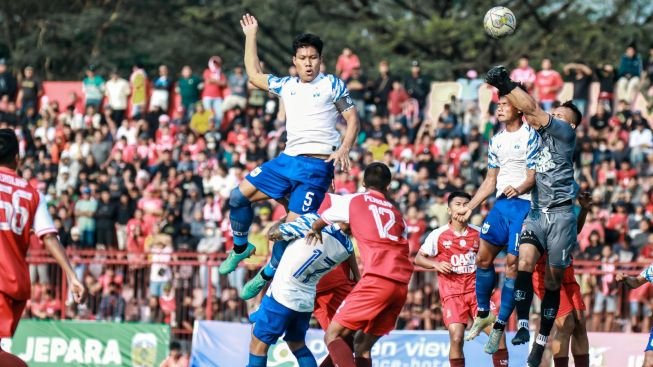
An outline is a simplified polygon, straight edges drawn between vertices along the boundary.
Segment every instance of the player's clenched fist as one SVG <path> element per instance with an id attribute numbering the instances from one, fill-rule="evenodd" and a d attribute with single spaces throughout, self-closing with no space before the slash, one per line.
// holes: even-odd
<path id="1" fill-rule="evenodd" d="M 248 36 L 255 35 L 258 29 L 258 23 L 255 17 L 249 14 L 245 14 L 242 18 L 240 22 L 242 28 L 245 35 Z"/>
<path id="2" fill-rule="evenodd" d="M 502 96 L 509 94 L 517 85 L 516 83 L 511 80 L 507 71 L 504 66 L 496 66 L 491 69 L 488 72 L 485 79 L 486 83 L 487 83 L 495 87 L 499 90 L 499 95 Z"/>

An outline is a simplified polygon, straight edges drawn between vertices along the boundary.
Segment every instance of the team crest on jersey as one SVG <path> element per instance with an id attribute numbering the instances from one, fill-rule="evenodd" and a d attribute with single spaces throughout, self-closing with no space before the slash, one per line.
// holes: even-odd
<path id="1" fill-rule="evenodd" d="M 545 146 L 536 154 L 535 163 L 535 170 L 539 173 L 543 173 L 551 170 L 552 169 L 556 168 L 556 164 L 552 161 L 552 155 L 549 150 L 549 148 Z"/>
<path id="2" fill-rule="evenodd" d="M 263 170 L 259 167 L 256 167 L 250 174 L 251 177 L 255 177 L 261 173 L 262 171 Z"/>
<path id="3" fill-rule="evenodd" d="M 521 290 L 516 290 L 514 293 L 515 302 L 516 301 L 521 301 L 525 300 L 525 292 Z"/>
<path id="4" fill-rule="evenodd" d="M 487 234 L 488 230 L 489 232 L 490 224 L 487 222 L 485 222 L 482 227 L 482 234 Z"/>
<path id="5" fill-rule="evenodd" d="M 460 245 L 461 247 L 465 247 L 467 243 L 466 244 L 466 240 L 462 239 L 461 241 L 460 239 Z"/>
<path id="6" fill-rule="evenodd" d="M 513 149 L 517 151 L 519 150 L 521 146 L 519 144 L 515 144 L 517 145 L 514 145 Z"/>
<path id="7" fill-rule="evenodd" d="M 447 241 L 443 241 L 443 246 L 447 249 L 449 249 L 452 245 L 452 241 L 451 241 L 445 240 Z"/>

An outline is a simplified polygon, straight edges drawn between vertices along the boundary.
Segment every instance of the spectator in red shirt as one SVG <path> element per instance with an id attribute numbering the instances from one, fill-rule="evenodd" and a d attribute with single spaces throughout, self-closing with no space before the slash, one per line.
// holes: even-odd
<path id="1" fill-rule="evenodd" d="M 544 58 L 542 61 L 542 70 L 536 74 L 535 85 L 538 99 L 542 107 L 546 112 L 550 111 L 554 103 L 557 99 L 558 94 L 563 86 L 563 81 L 559 73 L 552 69 L 552 64 L 550 58 Z"/>
<path id="2" fill-rule="evenodd" d="M 357 55 L 355 55 L 349 47 L 345 47 L 342 52 L 337 61 L 336 66 L 336 74 L 340 79 L 344 80 L 348 79 L 351 74 L 353 69 L 360 67 L 360 61 Z"/>
<path id="3" fill-rule="evenodd" d="M 227 86 L 227 79 L 225 74 L 222 70 L 222 59 L 218 56 L 213 56 L 209 59 L 208 68 L 203 72 L 204 88 L 202 96 L 202 101 L 205 109 L 213 111 L 214 119 L 216 126 L 220 126 L 223 116 L 222 107 L 222 103 L 225 96 L 225 90 Z"/>
<path id="4" fill-rule="evenodd" d="M 39 319 L 45 320 L 48 319 L 59 319 L 59 313 L 61 310 L 61 302 L 57 299 L 53 298 L 53 293 L 50 288 L 46 288 L 43 294 L 43 298 L 39 302 L 35 302 L 31 304 L 31 311 L 33 316 Z"/>
<path id="5" fill-rule="evenodd" d="M 392 89 L 388 96 L 388 108 L 390 120 L 390 125 L 399 120 L 402 114 L 404 107 L 405 103 L 409 100 L 410 97 L 404 88 L 401 81 L 395 80 L 392 84 Z"/>
<path id="6" fill-rule="evenodd" d="M 427 224 L 423 218 L 423 214 L 420 214 L 416 206 L 410 206 L 406 213 L 406 227 L 408 234 L 408 240 L 410 251 L 411 256 L 414 256 L 419 251 L 421 244 L 421 238 L 424 234 L 427 228 Z"/>

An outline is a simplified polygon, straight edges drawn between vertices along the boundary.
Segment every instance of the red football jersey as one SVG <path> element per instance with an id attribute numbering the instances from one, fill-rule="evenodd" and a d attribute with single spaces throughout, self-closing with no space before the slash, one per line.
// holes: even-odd
<path id="1" fill-rule="evenodd" d="M 31 284 L 28 268 L 25 258 L 30 244 L 30 233 L 33 228 L 37 236 L 41 237 L 49 233 L 57 233 L 45 202 L 41 198 L 37 190 L 30 186 L 27 181 L 17 176 L 15 172 L 7 168 L 0 167 L 0 273 L 2 277 L 0 284 L 0 292 L 16 300 L 26 300 L 30 298 Z"/>
<path id="2" fill-rule="evenodd" d="M 434 257 L 439 262 L 447 262 L 451 264 L 452 270 L 451 274 L 446 274 L 438 273 L 438 283 L 440 294 L 443 299 L 449 297 L 464 294 L 475 291 L 475 287 L 476 255 L 479 249 L 479 231 L 469 225 L 463 232 L 456 232 L 448 223 L 430 233 L 423 244 L 420 249 L 421 254 L 428 257 Z"/>
<path id="3" fill-rule="evenodd" d="M 379 192 L 375 191 L 342 196 L 331 195 L 331 206 L 320 215 L 327 223 L 340 222 L 349 223 L 353 237 L 356 239 L 364 269 L 364 274 L 371 274 L 383 277 L 403 283 L 409 283 L 413 270 L 413 266 L 409 258 L 406 224 L 399 210 Z"/>
<path id="4" fill-rule="evenodd" d="M 324 292 L 343 285 L 349 283 L 353 285 L 353 280 L 351 277 L 351 269 L 348 262 L 346 260 L 324 276 L 320 280 L 317 285 L 317 293 Z M 327 193 L 317 213 L 321 214 L 332 206 L 332 202 L 331 197 L 334 195 Z"/>

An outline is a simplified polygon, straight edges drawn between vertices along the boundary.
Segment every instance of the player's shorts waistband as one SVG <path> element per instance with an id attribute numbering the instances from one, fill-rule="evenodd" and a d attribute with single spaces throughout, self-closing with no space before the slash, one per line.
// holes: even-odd
<path id="1" fill-rule="evenodd" d="M 327 154 L 301 154 L 298 156 L 303 157 L 318 159 L 325 160 L 329 158 L 329 155 Z"/>

